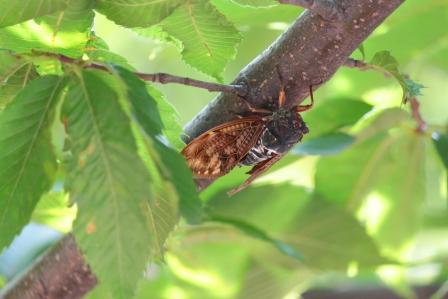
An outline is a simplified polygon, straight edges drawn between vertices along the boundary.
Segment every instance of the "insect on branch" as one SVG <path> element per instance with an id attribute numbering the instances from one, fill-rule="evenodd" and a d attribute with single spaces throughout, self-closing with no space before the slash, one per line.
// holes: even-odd
<path id="1" fill-rule="evenodd" d="M 163 84 L 170 84 L 170 83 L 186 85 L 207 90 L 211 92 L 220 92 L 234 94 L 243 97 L 247 95 L 247 88 L 243 85 L 229 85 L 217 83 L 203 81 L 191 78 L 178 76 L 165 73 L 151 73 L 133 72 L 136 76 L 145 81 L 153 82 Z M 107 66 L 94 62 L 84 61 L 71 58 L 63 55 L 43 52 L 35 52 L 35 56 L 41 56 L 55 58 L 63 63 L 72 64 L 81 64 L 85 68 L 95 69 L 103 71 L 109 72 L 109 68 Z"/>

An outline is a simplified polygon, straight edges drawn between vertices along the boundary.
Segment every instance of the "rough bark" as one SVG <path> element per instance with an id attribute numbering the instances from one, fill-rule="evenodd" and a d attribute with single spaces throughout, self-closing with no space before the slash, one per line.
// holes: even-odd
<path id="1" fill-rule="evenodd" d="M 81 298 L 96 285 L 97 279 L 91 271 L 89 267 L 85 262 L 81 253 L 78 249 L 74 239 L 71 235 L 67 235 L 45 254 L 33 264 L 33 266 L 22 276 L 9 283 L 6 289 L 0 294 L 0 298 L 5 299 L 16 299 L 14 298 L 27 299 L 43 298 L 48 299 L 72 299 Z"/>
<path id="2" fill-rule="evenodd" d="M 318 15 L 307 10 L 268 48 L 243 69 L 232 84 L 246 86 L 248 91 L 246 98 L 253 106 L 274 109 L 280 88 L 280 82 L 276 69 L 278 67 L 286 84 L 287 105 L 299 104 L 308 96 L 310 84 L 316 87 L 326 82 L 378 25 L 382 23 L 404 0 L 335 0 L 345 17 L 338 21 L 326 21 Z M 53 298 L 80 298 L 97 283 L 71 236 L 63 239 L 50 251 L 29 271 L 5 293 L 4 298 L 10 299 Z M 184 141 L 188 141 L 216 125 L 230 120 L 247 109 L 247 105 L 235 94 L 220 94 L 191 121 L 185 128 L 187 136 Z"/>

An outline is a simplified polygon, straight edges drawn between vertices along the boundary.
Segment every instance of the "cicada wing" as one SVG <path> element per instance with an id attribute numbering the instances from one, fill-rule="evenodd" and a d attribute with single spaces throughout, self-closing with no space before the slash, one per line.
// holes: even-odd
<path id="1" fill-rule="evenodd" d="M 265 122 L 259 117 L 247 117 L 231 121 L 213 128 L 204 133 L 190 142 L 182 151 L 182 153 L 186 159 L 188 165 L 192 171 L 195 178 L 217 178 L 227 173 L 239 163 L 256 143 L 263 131 Z"/>
<path id="2" fill-rule="evenodd" d="M 248 186 L 259 176 L 267 170 L 273 165 L 280 160 L 283 156 L 282 154 L 277 154 L 272 157 L 254 166 L 248 173 L 250 176 L 247 180 L 238 187 L 229 191 L 227 195 L 231 196 L 239 192 L 244 189 Z"/>

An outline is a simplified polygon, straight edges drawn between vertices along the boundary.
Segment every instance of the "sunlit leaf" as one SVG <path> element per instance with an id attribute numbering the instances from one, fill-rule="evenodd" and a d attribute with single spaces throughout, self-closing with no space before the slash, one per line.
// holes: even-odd
<path id="1" fill-rule="evenodd" d="M 108 45 L 104 40 L 97 36 L 92 34 L 84 50 L 89 58 L 94 61 L 104 62 L 106 63 L 123 66 L 128 69 L 133 69 L 133 67 L 129 64 L 125 58 L 115 53 L 110 50 Z"/>
<path id="2" fill-rule="evenodd" d="M 88 0 L 73 0 L 68 2 L 67 8 L 61 11 L 52 14 L 12 26 L 0 29 L 0 47 L 18 52 L 24 52 L 29 53 L 33 51 L 57 52 L 72 57 L 81 57 L 84 51 L 84 48 L 89 38 L 94 15 L 92 8 L 92 2 Z"/>
<path id="3" fill-rule="evenodd" d="M 365 220 L 370 231 L 381 243 L 383 247 L 395 256 L 399 256 L 400 252 L 415 235 L 420 223 L 422 214 L 422 203 L 425 195 L 424 146 L 424 141 L 422 137 L 414 134 L 396 132 L 396 134 L 390 134 L 382 133 L 365 141 L 337 156 L 322 158 L 318 163 L 316 173 L 316 190 L 327 199 L 341 204 L 360 213 L 361 217 Z"/>
<path id="4" fill-rule="evenodd" d="M 103 74 L 93 71 L 85 71 L 77 75 L 66 97 L 64 111 L 64 115 L 67 119 L 69 136 L 73 145 L 71 149 L 73 156 L 68 165 L 69 176 L 66 183 L 71 199 L 78 204 L 78 216 L 74 225 L 74 233 L 90 264 L 102 283 L 108 286 L 115 298 L 131 298 L 138 280 L 142 275 L 150 257 L 161 253 L 165 239 L 177 220 L 177 211 L 175 205 L 156 195 L 152 186 L 150 174 L 138 155 L 129 120 L 118 102 L 118 96 Z"/>
<path id="5" fill-rule="evenodd" d="M 25 2 L 21 0 L 2 0 L 0 3 L 0 27 L 3 27 L 16 24 L 27 20 L 41 16 L 61 10 L 67 7 L 67 3 L 71 0 L 37 0 L 29 1 Z"/>
<path id="6" fill-rule="evenodd" d="M 98 2 L 97 10 L 118 24 L 128 27 L 147 27 L 158 23 L 173 12 L 183 1 L 177 0 L 102 0 Z"/>
<path id="7" fill-rule="evenodd" d="M 66 233 L 70 232 L 73 220 L 75 219 L 76 214 L 76 210 L 74 206 L 69 207 L 68 197 L 67 194 L 61 191 L 51 191 L 50 193 L 44 194 L 35 209 L 32 216 L 32 220 L 35 222 L 47 225 L 62 232 Z"/>
<path id="8" fill-rule="evenodd" d="M 182 42 L 163 30 L 163 28 L 159 25 L 155 25 L 148 28 L 134 28 L 133 30 L 139 34 L 139 35 L 160 41 L 166 43 L 173 45 L 180 51 L 182 50 L 183 46 Z"/>
<path id="9" fill-rule="evenodd" d="M 236 56 L 236 47 L 240 41 L 241 37 L 237 29 L 211 4 L 207 1 L 203 0 L 188 0 L 181 6 L 170 16 L 161 23 L 162 29 L 183 43 L 182 57 L 188 64 L 201 71 L 222 81 L 222 74 L 225 67 L 228 62 Z"/>
<path id="10" fill-rule="evenodd" d="M 31 61 L 26 59 L 16 57 L 12 55 L 6 51 L 0 51 L 0 110 L 3 108 L 15 97 L 17 93 L 27 85 L 29 81 L 37 77 L 38 75 Z"/>
<path id="11" fill-rule="evenodd" d="M 15 235 L 27 224 L 36 205 L 42 194 L 50 188 L 55 177 L 57 166 L 56 160 L 51 143 L 51 136 L 50 129 L 54 116 L 54 109 L 61 91 L 65 84 L 65 80 L 55 76 L 50 76 L 35 79 L 21 91 L 10 105 L 0 113 L 0 207 L 0 249 L 10 243 Z"/>

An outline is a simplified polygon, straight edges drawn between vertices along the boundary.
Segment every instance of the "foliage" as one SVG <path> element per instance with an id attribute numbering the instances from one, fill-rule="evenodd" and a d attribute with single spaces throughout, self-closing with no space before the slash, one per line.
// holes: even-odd
<path id="1" fill-rule="evenodd" d="M 446 100 L 448 72 L 446 30 L 432 20 L 447 20 L 447 4 L 436 0 L 424 2 L 409 0 L 352 54 L 368 58 L 367 71 L 341 69 L 330 82 L 316 93 L 316 107 L 302 115 L 311 131 L 288 155 L 252 186 L 230 199 L 225 193 L 245 179 L 244 169 L 239 169 L 220 179 L 200 194 L 181 154 L 181 121 L 190 118 L 210 97 L 178 86 L 162 87 L 147 84 L 135 74 L 135 70 L 164 71 L 228 81 L 255 56 L 259 54 L 299 13 L 300 9 L 270 0 L 190 0 L 186 1 L 110 0 L 47 0 L 25 1 L 0 2 L 0 191 L 0 252 L 8 247 L 0 257 L 0 288 L 18 273 L 2 273 L 2 261 L 14 259 L 13 249 L 33 241 L 29 236 L 30 222 L 38 222 L 64 232 L 72 231 L 89 264 L 101 282 L 89 298 L 290 298 L 311 287 L 332 287 L 332 280 L 356 285 L 377 286 L 381 280 L 402 294 L 413 295 L 408 286 L 421 283 L 438 283 L 448 280 L 446 258 L 448 247 L 441 239 L 447 232 L 448 106 Z M 424 133 L 416 129 L 415 112 L 405 106 L 408 99 L 419 100 L 427 129 Z M 425 276 L 413 266 L 438 265 L 430 276 Z M 27 257 L 36 256 L 44 249 L 39 245 Z M 397 270 L 392 274 L 384 270 L 386 266 Z M 97 64 L 97 68 L 87 67 L 89 61 Z"/>

